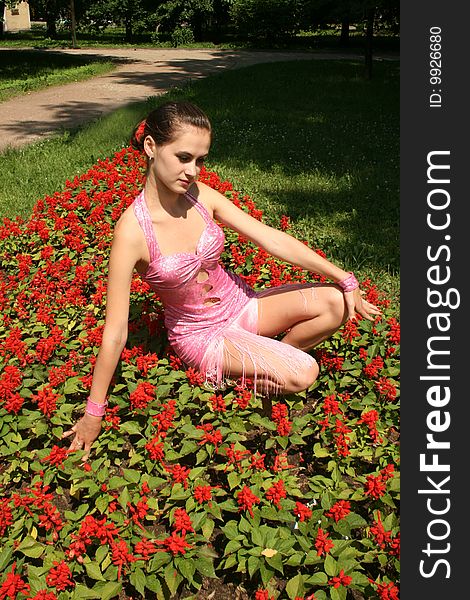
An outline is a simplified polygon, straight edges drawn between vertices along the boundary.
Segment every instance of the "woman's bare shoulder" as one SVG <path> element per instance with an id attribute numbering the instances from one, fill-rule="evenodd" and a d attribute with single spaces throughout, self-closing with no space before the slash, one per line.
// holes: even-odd
<path id="1" fill-rule="evenodd" d="M 191 192 L 193 196 L 197 198 L 197 200 L 203 204 L 210 214 L 214 213 L 215 206 L 222 195 L 216 190 L 212 188 L 203 182 L 198 181 L 193 184 L 191 188 Z"/>

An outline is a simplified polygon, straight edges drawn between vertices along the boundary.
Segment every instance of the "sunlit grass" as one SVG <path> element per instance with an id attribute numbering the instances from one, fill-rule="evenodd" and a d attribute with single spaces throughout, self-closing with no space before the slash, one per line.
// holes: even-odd
<path id="1" fill-rule="evenodd" d="M 54 85 L 63 84 L 79 81 L 109 72 L 115 68 L 117 63 L 108 60 L 104 61 L 96 57 L 86 57 L 66 55 L 58 53 L 29 50 L 2 50 L 0 54 L 0 103 L 13 97 Z"/>

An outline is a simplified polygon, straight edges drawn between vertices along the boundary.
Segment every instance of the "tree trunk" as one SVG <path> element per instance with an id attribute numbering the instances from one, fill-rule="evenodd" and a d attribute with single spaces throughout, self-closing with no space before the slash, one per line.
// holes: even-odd
<path id="1" fill-rule="evenodd" d="M 340 46 L 345 47 L 349 46 L 349 15 L 346 15 L 342 20 L 341 25 Z"/>
<path id="2" fill-rule="evenodd" d="M 72 49 L 73 48 L 77 48 L 76 27 L 76 22 L 75 9 L 74 0 L 70 0 L 71 25 Z"/>
<path id="3" fill-rule="evenodd" d="M 3 38 L 4 32 L 4 26 L 3 19 L 5 8 L 5 3 L 4 1 L 0 1 L 0 38 Z"/>
<path id="4" fill-rule="evenodd" d="M 365 51 L 365 75 L 366 79 L 371 79 L 372 75 L 373 51 L 373 31 L 375 12 L 375 8 L 367 8 L 366 36 Z"/>
<path id="5" fill-rule="evenodd" d="M 46 37 L 53 39 L 57 38 L 57 33 L 55 16 L 48 16 L 46 22 L 47 26 L 46 31 Z"/>
<path id="6" fill-rule="evenodd" d="M 125 39 L 127 43 L 132 43 L 133 39 L 132 19 L 130 18 L 126 18 L 125 23 Z"/>

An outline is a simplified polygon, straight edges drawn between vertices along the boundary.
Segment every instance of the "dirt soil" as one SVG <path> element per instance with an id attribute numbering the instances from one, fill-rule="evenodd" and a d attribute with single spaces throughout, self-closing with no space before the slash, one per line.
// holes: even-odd
<path id="1" fill-rule="evenodd" d="M 118 66 L 113 72 L 84 81 L 55 86 L 22 95 L 1 103 L 0 142 L 0 153 L 10 147 L 17 148 L 45 138 L 57 132 L 74 128 L 95 119 L 129 103 L 160 95 L 173 87 L 220 71 L 248 66 L 253 64 L 288 60 L 337 59 L 362 60 L 362 56 L 347 54 L 316 52 L 297 52 L 170 48 L 166 49 L 118 48 L 88 49 L 36 49 L 38 53 L 61 53 L 105 57 L 117 61 Z M 8 48 L 0 48 L 0 61 L 8 61 Z M 394 56 L 376 56 L 380 60 L 398 57 Z"/>

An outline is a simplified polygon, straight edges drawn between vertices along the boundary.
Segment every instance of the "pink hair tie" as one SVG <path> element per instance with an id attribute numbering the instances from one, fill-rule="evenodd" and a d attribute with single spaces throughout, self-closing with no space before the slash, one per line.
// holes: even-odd
<path id="1" fill-rule="evenodd" d="M 338 284 L 344 292 L 349 292 L 353 291 L 359 287 L 359 284 L 354 274 L 355 273 L 350 272 L 350 274 L 346 278 L 341 281 L 338 282 Z"/>
<path id="2" fill-rule="evenodd" d="M 108 402 L 106 401 L 103 403 L 97 403 L 93 402 L 90 398 L 88 398 L 85 410 L 87 413 L 93 416 L 101 417 L 105 415 L 106 409 Z"/>

